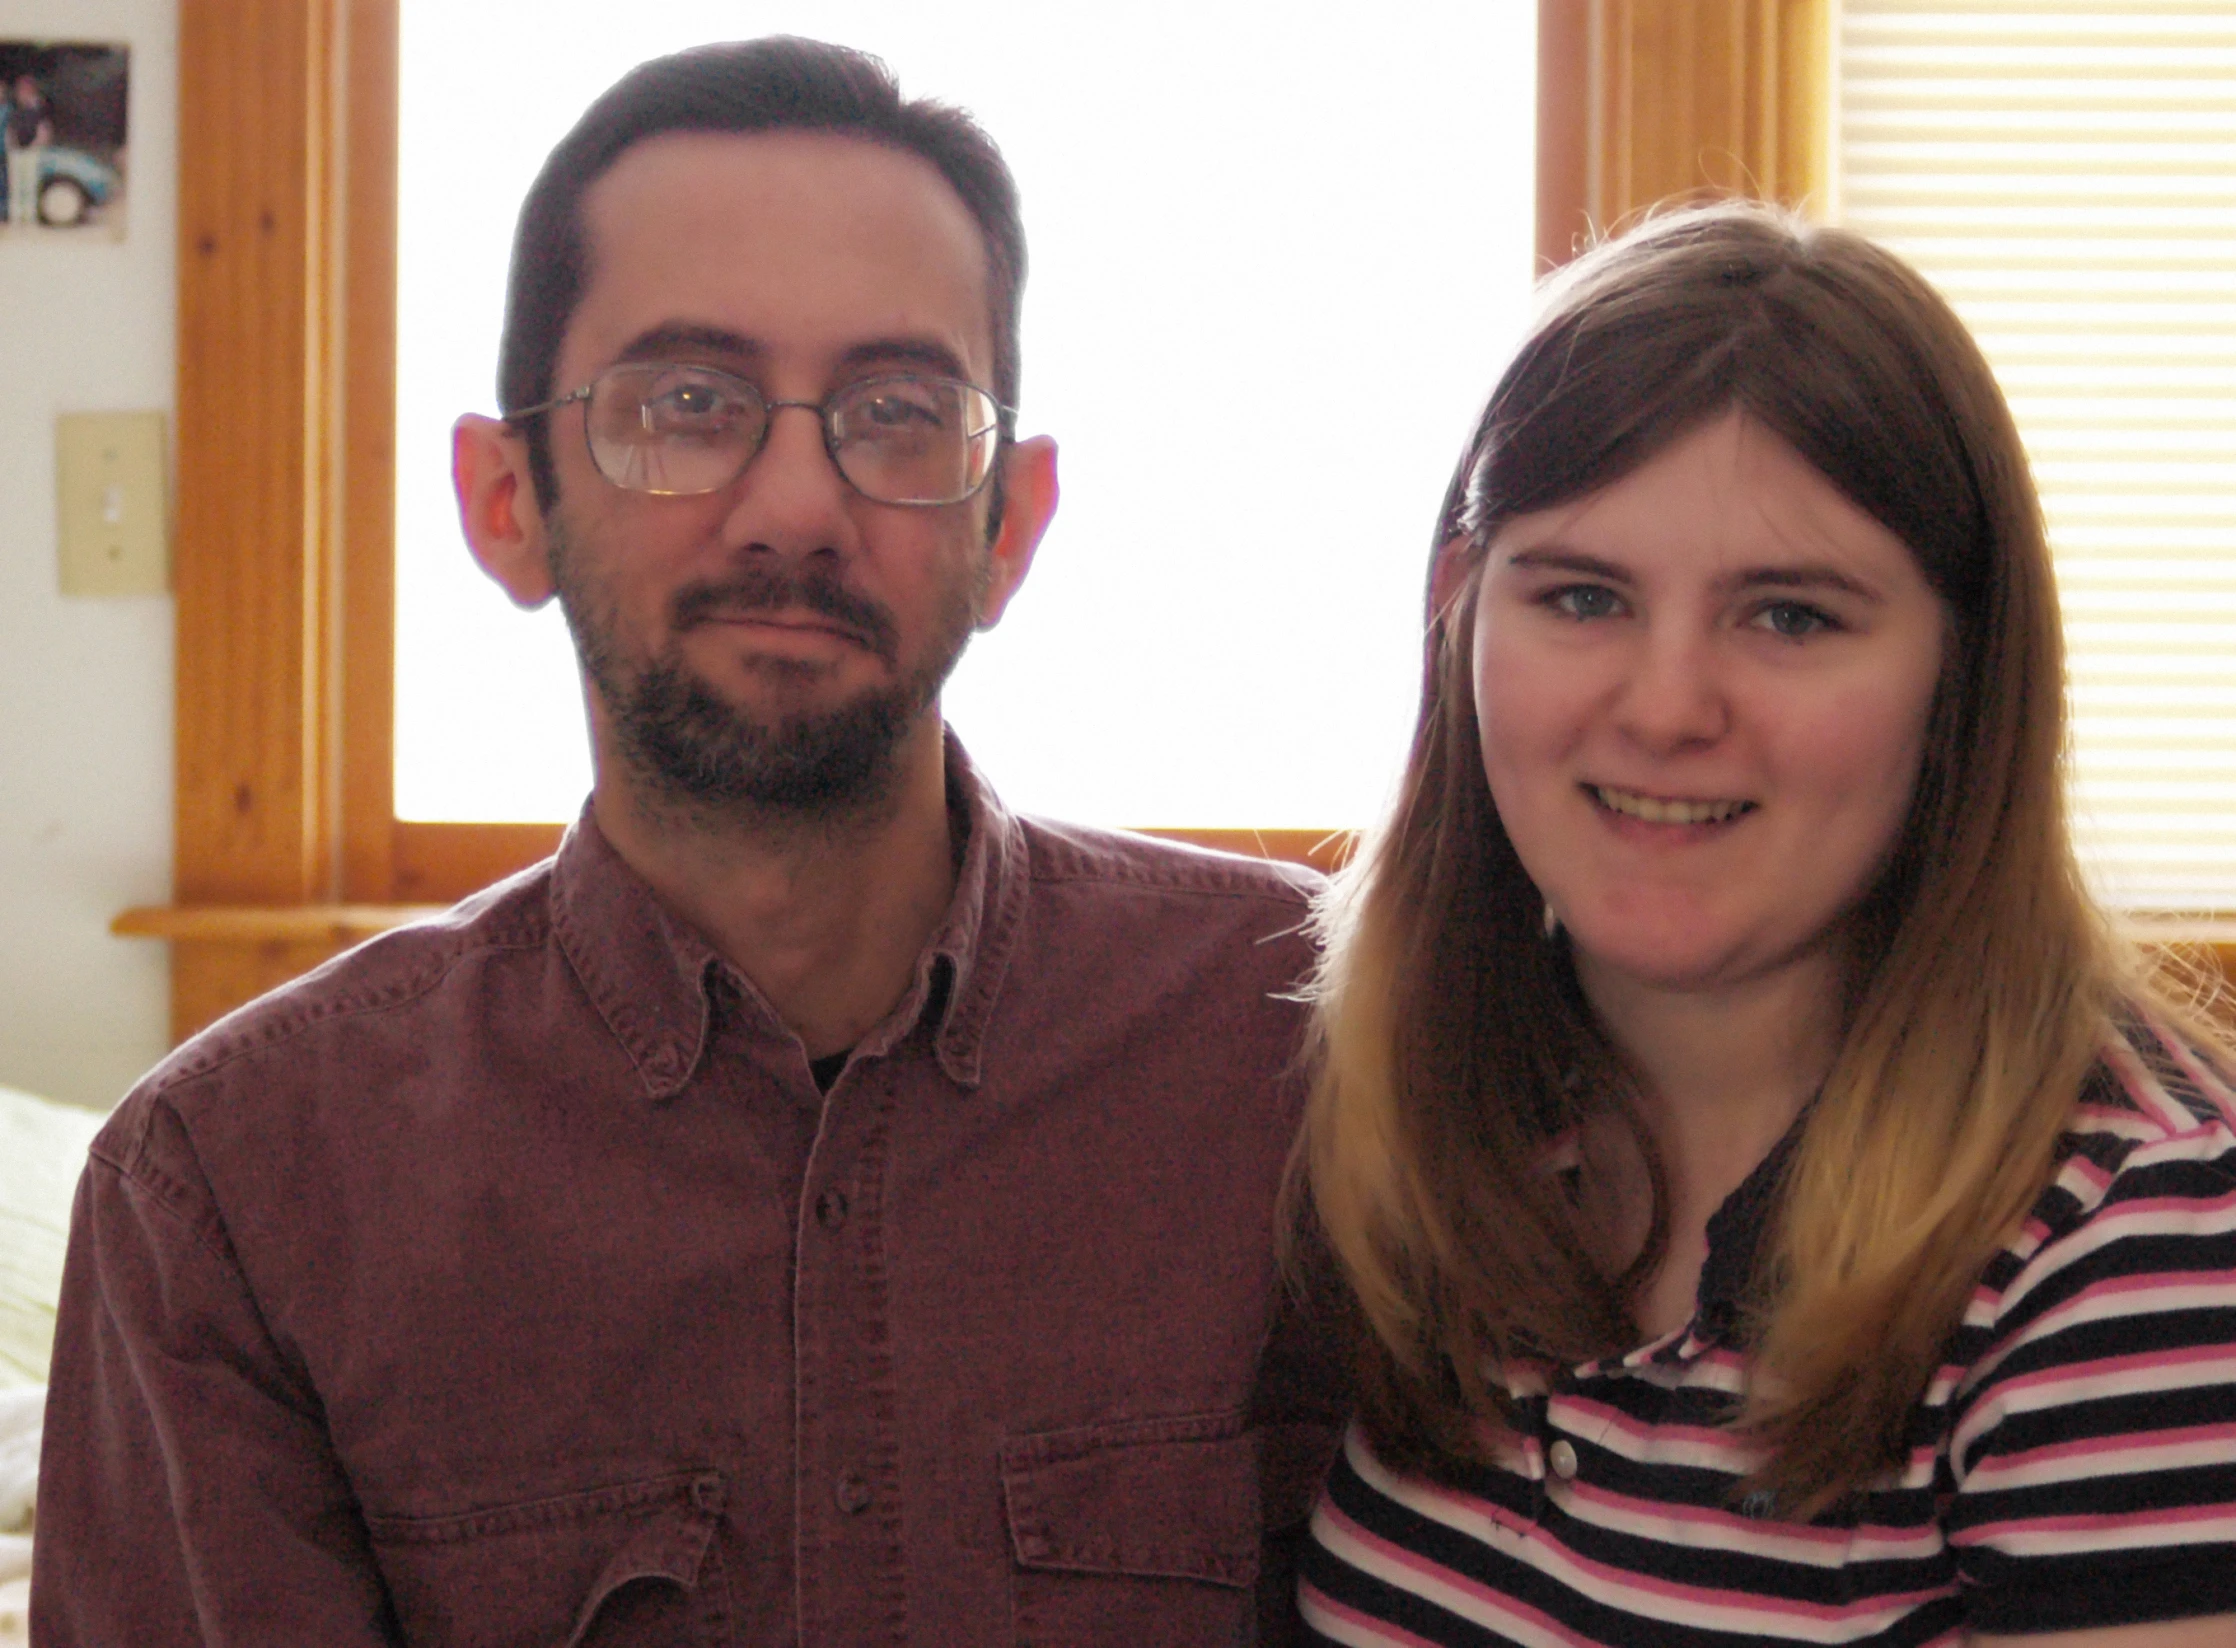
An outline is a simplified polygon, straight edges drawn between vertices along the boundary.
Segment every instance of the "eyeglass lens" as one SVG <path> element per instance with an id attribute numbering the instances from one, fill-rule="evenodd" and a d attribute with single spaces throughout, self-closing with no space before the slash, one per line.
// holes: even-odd
<path id="1" fill-rule="evenodd" d="M 585 408 L 589 449 L 601 473 L 623 489 L 670 495 L 694 495 L 722 489 L 741 474 L 765 440 L 771 415 L 761 392 L 744 380 L 710 368 L 649 364 L 611 368 L 594 383 Z M 973 386 L 949 379 L 899 376 L 854 382 L 837 392 L 822 408 L 827 447 L 844 478 L 872 500 L 901 504 L 944 504 L 968 497 L 983 484 L 998 446 L 997 408 L 991 398 Z"/>

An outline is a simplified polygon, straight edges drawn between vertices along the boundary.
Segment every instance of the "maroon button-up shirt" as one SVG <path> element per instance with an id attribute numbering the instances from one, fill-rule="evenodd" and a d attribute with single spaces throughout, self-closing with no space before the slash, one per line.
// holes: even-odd
<path id="1" fill-rule="evenodd" d="M 1273 1199 L 1295 1124 L 1304 880 L 1287 870 L 1007 815 L 953 751 L 949 779 L 969 835 L 954 902 L 902 1001 L 821 1095 L 800 1045 L 749 983 L 661 905 L 585 817 L 552 860 L 430 923 L 384 937 L 231 1017 L 179 1051 L 130 1096 L 95 1143 L 74 1219 L 41 1466 L 32 1629 L 46 1646 L 760 1644 L 1227 1644 L 1286 1629 L 1290 1556 L 1345 1405 L 1325 1339 L 1276 1279 Z"/>

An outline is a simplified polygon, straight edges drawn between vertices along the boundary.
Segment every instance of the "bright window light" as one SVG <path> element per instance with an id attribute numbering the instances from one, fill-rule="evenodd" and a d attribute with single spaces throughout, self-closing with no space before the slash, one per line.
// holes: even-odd
<path id="1" fill-rule="evenodd" d="M 396 804 L 406 819 L 480 821 L 571 818 L 590 781 L 573 655 L 557 613 L 516 614 L 468 560 L 448 488 L 448 425 L 463 410 L 491 411 L 504 270 L 517 204 L 546 152 L 596 94 L 633 62 L 703 40 L 784 31 L 854 44 L 886 58 L 907 92 L 969 107 L 1000 143 L 1020 182 L 1032 260 L 1025 310 L 1021 431 L 1058 438 L 1064 501 L 1027 585 L 998 630 L 977 639 L 947 690 L 945 711 L 1011 806 L 1113 825 L 1357 826 L 1377 813 L 1398 770 L 1414 710 L 1428 541 L 1449 469 L 1525 317 L 1532 267 L 1535 0 L 1474 0 L 1312 13 L 1267 4 L 823 3 L 609 5 L 545 0 L 526 29 L 517 0 L 404 0 L 400 140 Z"/>
<path id="2" fill-rule="evenodd" d="M 2030 452 L 2056 557 L 2068 647 L 2076 837 L 2102 896 L 2131 913 L 2190 914 L 2236 911 L 2236 2 L 2221 0 L 1961 0 L 1845 0 L 1840 38 L 1843 219 L 1916 263 L 1971 326 L 1998 375 Z"/>

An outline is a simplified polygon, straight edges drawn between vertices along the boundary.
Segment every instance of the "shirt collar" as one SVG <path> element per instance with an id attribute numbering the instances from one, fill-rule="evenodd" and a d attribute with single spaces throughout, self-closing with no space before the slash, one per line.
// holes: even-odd
<path id="1" fill-rule="evenodd" d="M 1745 1315 L 1761 1245 L 1798 1144 L 1808 1110 L 1806 1106 L 1777 1144 L 1715 1211 L 1706 1227 L 1707 1252 L 1700 1278 L 1694 1335 L 1707 1342 L 1736 1343 L 1745 1331 Z"/>
<path id="2" fill-rule="evenodd" d="M 695 928 L 669 910 L 603 836 L 587 803 L 561 843 L 551 873 L 553 934 L 596 1011 L 631 1060 L 650 1100 L 665 1100 L 683 1088 L 705 1055 L 710 1038 L 715 977 L 728 973 L 765 1036 L 791 1036 L 750 982 L 734 971 Z M 967 835 L 951 904 L 917 960 L 909 989 L 890 1015 L 861 1040 L 859 1051 L 881 1055 L 899 1043 L 934 1009 L 933 1047 L 944 1072 L 962 1088 L 980 1084 L 984 1035 L 1021 925 L 1029 879 L 1028 851 L 1022 831 L 949 731 L 944 746 L 950 815 Z"/>

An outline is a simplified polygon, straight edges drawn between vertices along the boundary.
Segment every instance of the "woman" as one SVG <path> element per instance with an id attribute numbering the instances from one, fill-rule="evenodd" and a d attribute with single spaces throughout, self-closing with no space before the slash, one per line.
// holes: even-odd
<path id="1" fill-rule="evenodd" d="M 2141 1645 L 2236 1642 L 2236 1108 L 2226 1047 L 2145 979 L 2083 893 L 2063 818 L 2061 641 L 2051 568 L 2019 438 L 1977 347 L 1919 276 L 1859 238 L 1748 206 L 1669 215 L 1578 261 L 1495 392 L 1448 495 L 1434 570 L 1425 702 L 1398 806 L 1328 909 L 1318 1077 L 1301 1158 L 1319 1226 L 1349 1279 L 1366 1329 L 1362 1410 L 1315 1517 L 1300 1601 L 1318 1639 L 1360 1644 L 2034 1641 Z"/>

